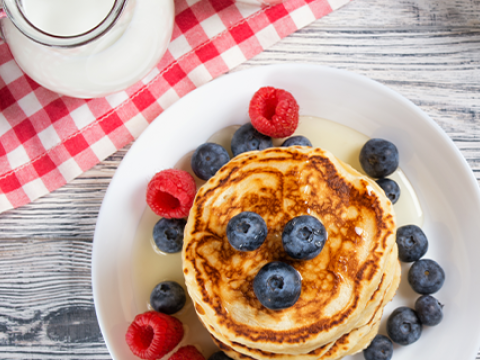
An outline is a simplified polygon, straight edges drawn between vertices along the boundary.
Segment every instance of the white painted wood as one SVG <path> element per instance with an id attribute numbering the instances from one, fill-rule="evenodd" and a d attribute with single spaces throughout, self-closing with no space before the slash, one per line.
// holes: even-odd
<path id="1" fill-rule="evenodd" d="M 305 62 L 332 66 L 365 75 L 390 87 L 418 105 L 442 127 L 459 148 L 472 168 L 476 177 L 480 182 L 480 0 L 355 0 L 342 8 L 288 37 L 239 67 L 235 71 L 266 64 L 290 62 Z M 94 313 L 90 280 L 91 241 L 99 208 L 107 187 L 119 163 L 128 149 L 127 146 L 66 186 L 26 206 L 0 215 L 0 358 L 79 359 L 108 359 L 109 355 L 99 334 Z"/>

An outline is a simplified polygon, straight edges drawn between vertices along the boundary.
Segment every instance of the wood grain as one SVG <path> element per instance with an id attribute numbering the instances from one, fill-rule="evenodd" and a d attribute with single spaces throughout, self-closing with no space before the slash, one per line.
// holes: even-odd
<path id="1" fill-rule="evenodd" d="M 465 157 L 480 182 L 480 0 L 355 0 L 343 8 L 286 38 L 276 45 L 238 67 L 235 71 L 268 64 L 292 62 L 315 63 L 352 71 L 372 78 L 400 93 L 424 110 L 449 136 Z M 36 358 L 41 359 L 108 359 L 109 355 L 99 331 L 94 311 L 90 279 L 91 248 L 96 218 L 107 187 L 118 165 L 130 146 L 127 146 L 62 188 L 26 206 L 0 215 L 0 331 L 0 359 Z"/>
<path id="2" fill-rule="evenodd" d="M 93 303 L 91 285 L 91 239 L 58 239 L 52 240 L 30 239 L 1 239 L 0 245 L 0 358 L 5 359 L 65 359 L 69 358 L 110 359 L 109 353 L 105 346 L 97 321 Z"/>

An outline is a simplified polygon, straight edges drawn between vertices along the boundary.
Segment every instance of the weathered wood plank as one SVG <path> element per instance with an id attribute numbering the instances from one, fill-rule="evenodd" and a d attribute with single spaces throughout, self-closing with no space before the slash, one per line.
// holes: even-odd
<path id="1" fill-rule="evenodd" d="M 0 245 L 0 358 L 5 359 L 39 358 L 50 359 L 84 358 L 93 359 L 110 359 L 109 353 L 105 346 L 96 318 L 91 287 L 91 239 L 66 239 L 51 240 L 29 239 L 2 239 Z"/>

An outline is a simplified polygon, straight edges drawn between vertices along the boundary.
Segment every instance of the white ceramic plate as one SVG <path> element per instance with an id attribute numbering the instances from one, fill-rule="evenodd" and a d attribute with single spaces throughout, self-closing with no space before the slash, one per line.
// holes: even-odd
<path id="1" fill-rule="evenodd" d="M 436 327 L 426 327 L 419 341 L 407 347 L 395 346 L 394 359 L 399 360 L 470 360 L 474 359 L 480 344 L 480 295 L 478 259 L 480 255 L 480 220 L 480 192 L 476 181 L 467 163 L 450 139 L 431 119 L 412 103 L 386 87 L 367 78 L 352 73 L 314 65 L 292 64 L 261 67 L 224 76 L 194 91 L 176 103 L 155 120 L 135 143 L 120 165 L 108 189 L 98 217 L 93 249 L 93 291 L 98 320 L 107 345 L 114 359 L 134 359 L 124 342 L 124 335 L 129 324 L 140 310 L 135 308 L 133 297 L 131 250 L 137 226 L 146 206 L 144 196 L 148 181 L 156 171 L 172 167 L 183 156 L 193 150 L 220 129 L 229 125 L 246 123 L 249 99 L 258 88 L 268 85 L 286 89 L 294 94 L 299 103 L 301 114 L 325 118 L 351 127 L 371 137 L 384 137 L 395 143 L 401 155 L 400 165 L 416 191 L 425 214 L 424 230 L 429 238 L 430 248 L 426 256 L 439 262 L 446 271 L 446 284 L 436 295 L 445 305 L 443 322 Z M 398 296 L 386 309 L 386 316 L 399 305 L 413 306 L 415 298 L 404 278 Z M 352 358 L 363 359 L 361 354 Z"/>

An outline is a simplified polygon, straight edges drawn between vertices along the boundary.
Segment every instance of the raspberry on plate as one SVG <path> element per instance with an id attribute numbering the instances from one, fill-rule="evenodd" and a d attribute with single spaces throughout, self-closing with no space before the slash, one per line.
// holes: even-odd
<path id="1" fill-rule="evenodd" d="M 134 355 L 142 359 L 153 360 L 158 359 L 174 349 L 181 340 L 184 334 L 182 323 L 177 319 L 171 316 L 153 311 L 151 311 L 137 315 L 129 327 L 125 336 L 126 341 Z"/>
<path id="2" fill-rule="evenodd" d="M 299 116 L 299 107 L 292 94 L 284 90 L 271 87 L 262 87 L 254 94 L 250 102 L 249 109 L 249 114 L 252 124 L 256 130 L 265 135 L 276 138 L 286 137 L 292 135 L 298 126 Z"/>
<path id="3" fill-rule="evenodd" d="M 158 172 L 150 181 L 147 188 L 146 200 L 153 212 L 160 216 L 167 218 L 182 218 L 187 216 L 193 203 L 196 192 L 196 186 L 194 178 L 186 171 L 174 169 L 169 169 Z"/>
<path id="4" fill-rule="evenodd" d="M 170 360 L 205 360 L 204 356 L 197 350 L 197 348 L 191 345 L 187 345 L 187 346 L 182 347 L 173 354 L 169 359 Z"/>

